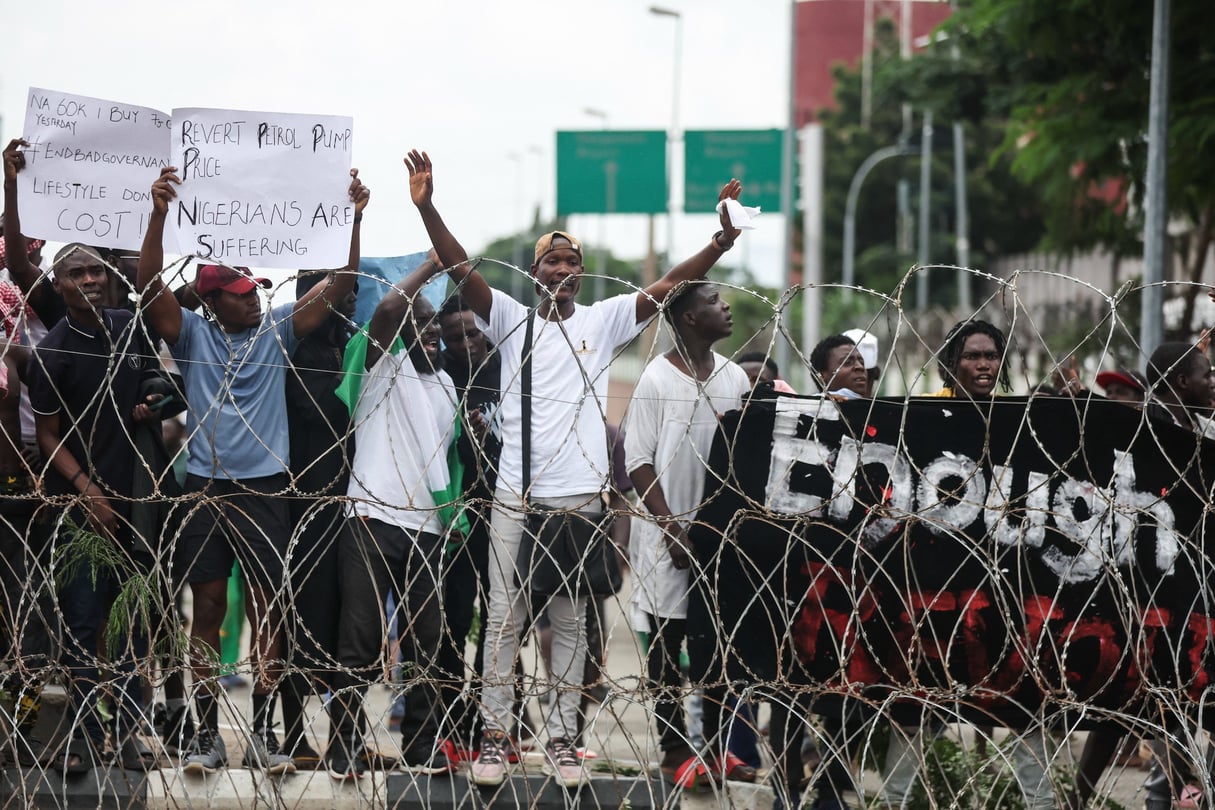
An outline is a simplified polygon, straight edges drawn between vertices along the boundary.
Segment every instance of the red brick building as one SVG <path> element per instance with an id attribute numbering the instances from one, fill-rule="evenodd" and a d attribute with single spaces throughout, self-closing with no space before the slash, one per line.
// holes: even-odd
<path id="1" fill-rule="evenodd" d="M 865 33 L 866 7 L 870 7 L 871 18 L 875 23 L 884 18 L 892 18 L 898 31 L 903 17 L 904 0 L 801 0 L 797 5 L 795 98 L 796 102 L 796 127 L 815 120 L 818 109 L 835 107 L 832 68 L 836 63 L 859 66 L 866 41 Z M 950 3 L 939 0 L 907 0 L 912 40 L 928 35 L 951 14 Z"/>

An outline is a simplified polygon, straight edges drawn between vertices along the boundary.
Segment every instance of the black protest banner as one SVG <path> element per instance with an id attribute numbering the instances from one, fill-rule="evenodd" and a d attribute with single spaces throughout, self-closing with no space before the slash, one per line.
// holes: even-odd
<path id="1" fill-rule="evenodd" d="M 894 690 L 907 695 L 947 695 L 977 713 L 1015 725 L 1047 703 L 1079 704 L 1110 711 L 1143 712 L 1152 690 L 1166 690 L 1181 706 L 1196 706 L 1215 674 L 1215 606 L 1207 598 L 1212 568 L 1207 542 L 1210 482 L 1215 480 L 1215 446 L 1178 427 L 1145 419 L 1139 410 L 1103 400 L 1001 398 L 983 403 L 952 399 L 837 402 L 812 398 L 757 400 L 724 418 L 709 462 L 722 484 L 711 481 L 692 536 L 699 573 L 688 624 L 713 623 L 729 679 L 792 682 L 838 690 Z M 701 662 L 694 675 L 709 677 L 715 671 Z"/>

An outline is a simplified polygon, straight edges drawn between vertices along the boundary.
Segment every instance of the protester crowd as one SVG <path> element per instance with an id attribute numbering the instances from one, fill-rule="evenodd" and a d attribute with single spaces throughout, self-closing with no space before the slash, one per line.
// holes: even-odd
<path id="1" fill-rule="evenodd" d="M 201 262 L 175 290 L 164 262 L 164 225 L 181 181 L 172 167 L 153 179 L 149 225 L 138 255 L 71 243 L 46 262 L 40 241 L 22 235 L 16 177 L 24 167 L 21 140 L 4 150 L 1 429 L 0 636 L 6 691 L 33 703 L 46 673 L 63 672 L 78 723 L 52 765 L 70 775 L 113 760 L 130 769 L 158 767 L 161 752 L 148 746 L 147 686 L 159 666 L 166 712 L 156 731 L 185 774 L 215 773 L 232 757 L 220 732 L 220 629 L 229 611 L 228 576 L 239 569 L 251 635 L 252 715 L 245 723 L 240 765 L 275 775 L 317 767 L 343 781 L 386 766 L 438 776 L 465 770 L 477 786 L 501 785 L 518 762 L 521 729 L 545 730 L 544 771 L 569 789 L 586 782 L 586 709 L 604 664 L 604 597 L 620 588 L 617 549 L 628 555 L 634 628 L 646 639 L 645 663 L 662 771 L 683 786 L 758 776 L 725 733 L 734 714 L 754 710 L 723 677 L 700 682 L 704 745 L 689 729 L 686 651 L 693 673 L 717 672 L 718 629 L 692 618 L 713 602 L 689 532 L 713 475 L 707 460 L 723 414 L 792 390 L 765 353 L 729 359 L 713 349 L 733 332 L 730 306 L 708 274 L 742 234 L 730 212 L 744 189 L 733 179 L 720 190 L 719 227 L 701 249 L 643 289 L 588 303 L 581 291 L 585 255 L 577 237 L 557 230 L 537 240 L 531 270 L 536 294 L 523 301 L 490 287 L 437 210 L 431 159 L 417 150 L 405 157 L 411 196 L 433 248 L 424 262 L 382 296 L 368 324 L 353 323 L 362 230 L 371 195 L 355 169 L 348 180 L 355 221 L 345 268 L 300 268 L 295 302 L 263 308 L 265 280 L 243 268 Z M 1146 377 L 1121 368 L 1096 377 L 1104 392 L 1162 421 L 1213 438 L 1211 374 L 1203 347 L 1168 342 L 1153 353 Z M 814 708 L 832 760 L 805 786 L 801 761 L 807 705 L 771 699 L 777 794 L 790 803 L 807 786 L 818 809 L 844 808 L 852 777 L 843 730 L 850 708 Z M 938 354 L 944 388 L 933 396 L 984 402 L 1009 390 L 1008 337 L 991 323 L 971 318 L 953 327 Z M 822 338 L 807 358 L 823 395 L 839 402 L 876 397 L 882 363 L 876 337 L 858 329 Z M 608 372 L 614 357 L 656 319 L 664 319 L 671 348 L 651 361 L 637 382 L 622 432 L 607 425 Z M 365 691 L 397 663 L 389 640 L 394 619 L 406 689 L 398 764 L 368 744 Z M 908 801 L 927 732 L 891 734 L 884 799 L 895 807 Z M 1027 807 L 1057 807 L 1041 733 L 1011 754 Z M 524 720 L 519 648 L 532 633 L 540 640 L 547 675 L 539 722 Z M 1086 799 L 1122 737 L 1098 735 L 1077 788 Z M 312 697 L 327 699 L 329 734 L 314 750 L 306 706 Z M 1090 396 L 1072 369 L 1041 388 L 1043 395 Z M 29 758 L 28 716 L 16 715 L 8 757 Z M 445 273 L 455 290 L 437 310 L 420 291 Z M 186 585 L 190 596 L 187 640 L 176 622 Z M 184 475 L 172 465 L 183 440 Z M 475 661 L 464 657 L 475 624 Z M 1164 796 L 1187 780 L 1169 777 Z"/>

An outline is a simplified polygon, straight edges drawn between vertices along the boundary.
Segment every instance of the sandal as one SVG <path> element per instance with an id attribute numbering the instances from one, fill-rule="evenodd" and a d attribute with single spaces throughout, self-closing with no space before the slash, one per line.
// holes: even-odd
<path id="1" fill-rule="evenodd" d="M 157 766 L 158 758 L 143 741 L 132 735 L 123 742 L 120 749 L 119 760 L 122 768 L 128 770 L 148 771 L 152 770 Z"/>
<path id="2" fill-rule="evenodd" d="M 680 745 L 679 746 L 663 752 L 659 767 L 661 773 L 665 776 L 674 778 L 681 767 L 685 765 L 689 759 L 694 759 L 694 753 L 688 745 Z"/>
<path id="3" fill-rule="evenodd" d="M 698 755 L 694 754 L 672 771 L 674 786 L 686 790 L 694 790 L 704 784 L 712 784 L 713 780 L 706 764 Z"/>
<path id="4" fill-rule="evenodd" d="M 750 766 L 734 754 L 728 752 L 723 759 L 714 762 L 713 775 L 720 780 L 736 781 L 747 783 L 753 783 L 757 781 L 758 773 L 756 769 Z"/>
<path id="5" fill-rule="evenodd" d="M 65 775 L 81 775 L 87 773 L 93 768 L 94 762 L 93 749 L 87 740 L 77 738 L 70 741 L 60 756 L 54 760 L 53 767 Z"/>
<path id="6" fill-rule="evenodd" d="M 703 760 L 698 756 L 693 756 L 676 769 L 674 775 L 674 784 L 686 790 L 702 785 L 720 785 L 726 781 L 753 783 L 757 781 L 757 771 L 733 754 L 728 753 L 723 757 L 709 757 Z"/>

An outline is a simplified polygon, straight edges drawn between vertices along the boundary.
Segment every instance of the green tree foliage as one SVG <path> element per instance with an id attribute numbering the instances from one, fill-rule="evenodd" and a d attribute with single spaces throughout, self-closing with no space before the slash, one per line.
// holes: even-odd
<path id="1" fill-rule="evenodd" d="M 926 68 L 914 70 L 900 59 L 894 27 L 889 19 L 877 22 L 874 40 L 874 76 L 869 127 L 862 126 L 862 86 L 859 68 L 836 68 L 836 109 L 822 113 L 825 142 L 825 226 L 824 245 L 827 281 L 841 280 L 844 219 L 848 190 L 855 172 L 869 155 L 881 148 L 904 142 L 917 150 L 914 155 L 892 158 L 877 165 L 866 179 L 858 199 L 855 266 L 857 283 L 890 295 L 916 260 L 914 237 L 919 197 L 921 115 L 931 88 L 918 85 L 941 80 Z M 1005 121 L 983 113 L 962 117 L 959 109 L 934 106 L 934 131 L 930 202 L 931 262 L 952 264 L 956 259 L 956 206 L 951 123 L 957 118 L 963 119 L 967 162 L 966 182 L 970 220 L 971 266 L 983 269 L 993 257 L 1030 250 L 1043 238 L 1043 219 L 1036 191 L 1011 173 L 1011 157 L 990 159 L 1003 140 Z M 907 250 L 898 250 L 898 181 L 908 183 L 912 228 Z M 937 273 L 931 277 L 931 303 L 951 306 L 957 299 L 954 273 Z M 903 133 L 902 102 L 917 102 L 911 132 Z M 826 302 L 825 320 L 840 306 L 833 293 Z M 842 312 L 852 318 L 851 306 Z"/>
<path id="2" fill-rule="evenodd" d="M 1141 256 L 1149 105 L 1153 3 L 1148 0 L 968 0 L 942 28 L 947 40 L 916 58 L 901 71 L 908 97 L 946 117 L 963 117 L 971 123 L 1005 120 L 1003 136 L 990 161 L 1009 161 L 1016 178 L 1036 189 L 1046 213 L 1044 247 L 1066 253 L 1101 247 L 1118 256 Z M 1210 36 L 1211 0 L 1172 0 L 1168 188 L 1171 220 L 1186 225 L 1186 235 L 1172 240 L 1186 279 L 1197 282 L 1212 241 L 1215 187 L 1210 181 L 1215 168 L 1215 49 Z M 1198 287 L 1190 287 L 1187 323 Z M 957 45 L 960 59 L 953 60 L 952 45 Z"/>

